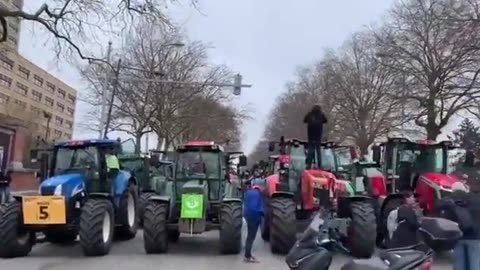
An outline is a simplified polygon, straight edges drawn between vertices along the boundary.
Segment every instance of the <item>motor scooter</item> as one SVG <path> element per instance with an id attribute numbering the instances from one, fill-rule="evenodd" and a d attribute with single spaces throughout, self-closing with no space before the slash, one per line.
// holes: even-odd
<path id="1" fill-rule="evenodd" d="M 321 210 L 313 219 L 308 227 L 286 257 L 286 262 L 291 270 L 328 270 L 331 264 L 335 250 L 348 251 L 340 242 L 341 235 L 345 234 L 348 229 L 348 224 L 342 219 L 335 218 L 334 212 L 327 210 Z M 425 244 L 420 244 L 415 246 L 399 249 L 383 250 L 373 257 L 369 259 L 365 259 L 353 260 L 340 268 L 340 270 L 430 270 L 433 262 L 433 251 Z"/>

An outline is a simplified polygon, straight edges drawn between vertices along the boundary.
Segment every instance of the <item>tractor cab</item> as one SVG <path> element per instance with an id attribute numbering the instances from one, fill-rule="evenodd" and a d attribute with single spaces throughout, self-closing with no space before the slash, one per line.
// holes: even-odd
<path id="1" fill-rule="evenodd" d="M 385 189 L 387 193 L 395 193 L 408 190 L 416 192 L 420 199 L 421 204 L 428 210 L 432 210 L 434 201 L 451 192 L 451 185 L 459 180 L 456 176 L 449 174 L 449 151 L 456 148 L 451 141 L 444 141 L 436 143 L 431 141 L 413 141 L 403 138 L 390 138 L 387 142 L 375 147 L 374 152 L 374 158 L 376 162 L 383 164 L 383 171 L 386 180 L 385 185 Z"/>
<path id="2" fill-rule="evenodd" d="M 267 164 L 266 174 L 267 176 L 270 175 L 277 173 L 278 173 L 280 163 L 279 160 L 279 155 L 270 155 L 268 159 Z"/>
<path id="3" fill-rule="evenodd" d="M 40 190 L 42 194 L 46 194 L 57 195 L 62 185 L 52 185 L 52 181 L 56 182 L 61 181 L 69 182 L 70 181 L 77 182 L 77 181 L 85 183 L 86 189 L 109 193 L 114 183 L 101 180 L 107 178 L 107 172 L 106 157 L 108 153 L 115 153 L 121 149 L 122 145 L 118 142 L 114 140 L 81 140 L 77 141 L 69 141 L 55 144 L 51 161 L 49 173 L 48 174 L 49 178 L 44 179 L 40 186 Z M 57 189 L 57 193 L 53 190 L 49 190 L 52 186 Z M 121 170 L 119 173 L 126 172 Z M 127 173 L 129 177 L 131 173 Z"/>

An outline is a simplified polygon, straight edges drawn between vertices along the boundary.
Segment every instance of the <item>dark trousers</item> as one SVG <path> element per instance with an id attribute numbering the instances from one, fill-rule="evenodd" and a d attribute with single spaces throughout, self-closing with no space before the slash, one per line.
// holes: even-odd
<path id="1" fill-rule="evenodd" d="M 245 246 L 245 258 L 249 258 L 252 257 L 251 251 L 252 251 L 253 244 L 257 234 L 259 226 L 260 226 L 260 218 L 253 218 L 245 217 L 247 224 L 247 236 Z"/>
<path id="2" fill-rule="evenodd" d="M 306 160 L 307 168 L 311 168 L 312 163 L 316 155 L 316 164 L 318 168 L 321 168 L 321 142 L 319 141 L 309 141 L 308 143 L 307 158 Z"/>

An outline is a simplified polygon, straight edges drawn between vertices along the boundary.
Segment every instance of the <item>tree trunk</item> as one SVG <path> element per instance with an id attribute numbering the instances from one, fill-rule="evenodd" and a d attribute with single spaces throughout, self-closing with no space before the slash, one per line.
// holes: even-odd
<path id="1" fill-rule="evenodd" d="M 426 127 L 427 136 L 427 140 L 431 140 L 435 141 L 440 133 L 441 133 L 440 128 L 436 125 L 431 125 Z"/>
<path id="2" fill-rule="evenodd" d="M 141 152 L 141 139 L 143 134 L 138 132 L 135 135 L 135 154 L 140 154 Z M 147 150 L 148 152 L 148 149 Z"/>

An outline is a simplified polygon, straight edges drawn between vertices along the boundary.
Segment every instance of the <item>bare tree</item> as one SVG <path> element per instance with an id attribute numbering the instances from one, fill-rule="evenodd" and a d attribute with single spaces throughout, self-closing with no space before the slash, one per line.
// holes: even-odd
<path id="1" fill-rule="evenodd" d="M 31 13 L 21 10 L 19 5 L 16 9 L 10 9 L 2 5 L 0 8 L 0 23 L 2 31 L 0 42 L 6 41 L 8 33 L 7 20 L 10 18 L 15 18 L 33 22 L 53 38 L 54 42 L 54 49 L 58 56 L 62 54 L 69 56 L 73 54 L 77 55 L 82 59 L 92 61 L 103 61 L 87 48 L 92 45 L 92 42 L 98 41 L 100 37 L 107 35 L 116 35 L 128 28 L 139 18 L 157 23 L 160 22 L 168 26 L 173 26 L 164 12 L 169 3 L 174 1 L 166 0 L 72 0 L 52 0 L 46 2 L 36 11 Z M 195 1 L 191 1 L 195 6 Z"/>
<path id="2" fill-rule="evenodd" d="M 455 114 L 470 108 L 475 104 L 480 96 L 478 77 L 480 70 L 480 25 L 478 21 L 478 2 L 472 1 L 431 0 L 427 1 L 415 0 L 404 0 L 397 4 L 393 9 L 389 20 L 381 30 L 377 31 L 376 38 L 383 64 L 405 78 L 409 92 L 404 96 L 416 106 L 416 124 L 426 130 L 428 139 L 435 140 L 443 128 Z M 464 18 L 471 19 L 460 19 L 459 14 Z"/>
<path id="3" fill-rule="evenodd" d="M 182 135 L 182 140 L 202 139 L 211 140 L 229 147 L 228 149 L 240 150 L 241 142 L 241 132 L 240 128 L 243 121 L 248 118 L 248 114 L 227 103 L 224 104 L 216 100 L 212 99 L 201 98 L 195 101 L 186 113 L 188 122 L 185 125 L 189 127 Z"/>
<path id="4" fill-rule="evenodd" d="M 398 79 L 395 73 L 378 62 L 374 48 L 374 42 L 369 32 L 356 33 L 343 47 L 337 54 L 332 54 L 323 62 L 327 70 L 327 77 L 330 82 L 328 90 L 332 94 L 337 120 L 341 125 L 342 133 L 347 137 L 352 139 L 359 147 L 363 154 L 367 154 L 369 146 L 379 137 L 386 134 L 393 128 L 409 120 L 406 116 L 402 115 L 403 99 L 396 94 L 401 91 L 402 81 Z"/>
<path id="5" fill-rule="evenodd" d="M 174 144 L 188 132 L 196 121 L 210 121 L 207 116 L 201 119 L 201 115 L 210 112 L 199 105 L 206 101 L 220 110 L 222 102 L 228 101 L 228 96 L 221 87 L 211 85 L 217 83 L 222 83 L 231 78 L 231 74 L 226 67 L 211 65 L 206 54 L 207 47 L 199 42 L 191 42 L 180 48 L 171 45 L 182 38 L 178 33 L 158 26 L 147 21 L 140 21 L 132 32 L 126 47 L 122 52 L 122 61 L 119 78 L 115 83 L 116 93 L 113 105 L 111 129 L 126 132 L 134 136 L 137 141 L 137 152 L 140 148 L 140 139 L 147 132 L 154 131 L 161 140 L 166 140 L 167 146 Z M 89 84 L 91 96 L 89 100 L 92 105 L 98 105 L 104 84 L 105 74 L 110 69 L 102 65 L 96 65 L 89 68 L 82 73 Z M 151 81 L 160 79 L 178 83 L 168 83 Z M 226 113 L 225 109 L 219 113 Z M 237 111 L 231 110 L 236 115 Z"/>

